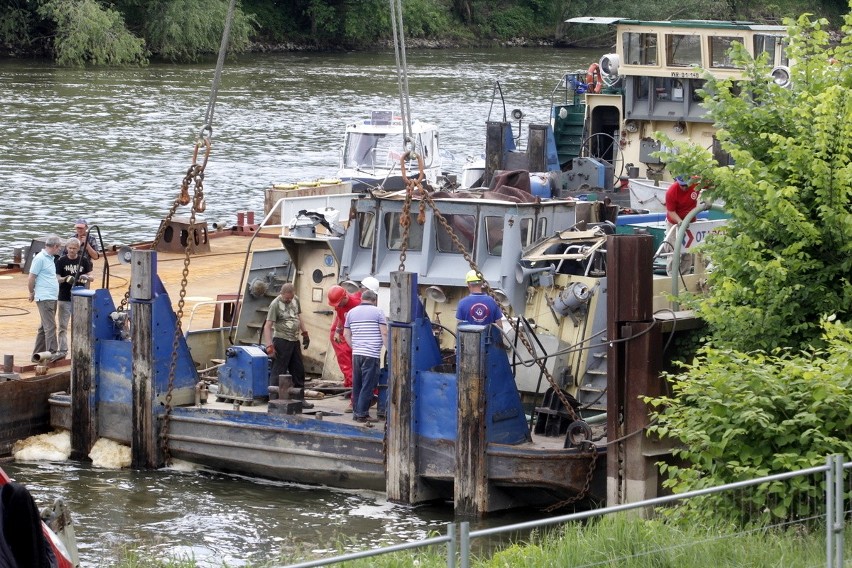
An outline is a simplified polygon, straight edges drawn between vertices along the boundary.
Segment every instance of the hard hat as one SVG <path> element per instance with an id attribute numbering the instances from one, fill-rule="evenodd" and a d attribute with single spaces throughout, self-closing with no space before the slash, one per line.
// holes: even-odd
<path id="1" fill-rule="evenodd" d="M 368 276 L 361 281 L 361 287 L 366 288 L 378 294 L 379 288 L 379 281 L 374 277 Z"/>
<path id="2" fill-rule="evenodd" d="M 343 287 L 339 285 L 333 285 L 329 290 L 327 296 L 329 306 L 337 307 L 344 299 L 348 297 L 347 293 Z"/>
<path id="3" fill-rule="evenodd" d="M 467 274 L 465 280 L 468 283 L 475 282 L 479 282 L 483 279 L 479 276 L 476 270 L 470 270 Z"/>
<path id="4" fill-rule="evenodd" d="M 682 176 L 677 176 L 676 175 L 675 180 L 679 185 L 684 186 L 688 185 L 688 183 L 686 179 Z"/>

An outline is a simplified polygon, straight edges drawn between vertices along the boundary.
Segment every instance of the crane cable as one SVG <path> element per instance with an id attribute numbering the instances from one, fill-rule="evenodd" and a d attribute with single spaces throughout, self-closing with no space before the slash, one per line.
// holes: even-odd
<path id="1" fill-rule="evenodd" d="M 405 151 L 416 151 L 412 132 L 408 85 L 407 66 L 404 31 L 403 25 L 401 0 L 389 0 L 390 4 L 398 86 L 400 102 L 400 111 L 403 123 L 403 135 L 406 146 Z"/>
<path id="2" fill-rule="evenodd" d="M 192 201 L 181 283 L 171 357 L 168 375 L 168 384 L 165 398 L 164 411 L 160 436 L 163 460 L 166 465 L 171 464 L 171 454 L 169 446 L 170 421 L 179 345 L 182 338 L 182 319 L 189 272 L 190 256 L 192 249 L 196 212 L 203 212 L 205 208 L 203 192 L 204 173 L 210 153 L 214 111 L 227 49 L 236 0 L 230 0 L 212 84 L 210 97 L 205 115 L 205 121 L 196 140 L 193 161 L 182 184 L 181 194 L 176 200 L 166 219 L 162 224 L 154 243 L 158 242 L 166 226 L 179 205 L 185 205 L 189 203 L 188 186 L 194 183 L 194 194 Z M 200 164 L 198 158 L 200 149 L 204 149 L 203 159 Z"/>

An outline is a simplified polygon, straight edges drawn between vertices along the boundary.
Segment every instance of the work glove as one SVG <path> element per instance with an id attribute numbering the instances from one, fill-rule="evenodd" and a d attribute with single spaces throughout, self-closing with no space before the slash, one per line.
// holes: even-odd
<path id="1" fill-rule="evenodd" d="M 75 276 L 71 275 L 67 276 L 63 279 L 65 283 L 72 284 L 75 282 Z"/>
<path id="2" fill-rule="evenodd" d="M 274 357 L 275 355 L 275 349 L 273 344 L 270 344 L 266 346 L 265 350 L 268 356 L 270 357 Z"/>
<path id="3" fill-rule="evenodd" d="M 302 346 L 303 350 L 307 350 L 309 346 L 310 342 L 310 338 L 309 337 L 308 332 L 302 332 Z"/>

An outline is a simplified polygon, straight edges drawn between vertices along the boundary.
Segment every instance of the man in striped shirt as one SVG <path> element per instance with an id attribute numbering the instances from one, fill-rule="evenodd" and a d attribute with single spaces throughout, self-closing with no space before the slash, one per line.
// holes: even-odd
<path id="1" fill-rule="evenodd" d="M 368 414 L 371 405 L 374 391 L 377 387 L 380 371 L 381 349 L 387 346 L 387 322 L 384 314 L 376 305 L 378 296 L 371 290 L 367 290 L 362 293 L 361 303 L 346 314 L 344 326 L 344 334 L 346 341 L 352 346 L 353 360 L 353 383 L 352 387 L 353 417 L 354 421 L 371 424 L 377 421 Z"/>

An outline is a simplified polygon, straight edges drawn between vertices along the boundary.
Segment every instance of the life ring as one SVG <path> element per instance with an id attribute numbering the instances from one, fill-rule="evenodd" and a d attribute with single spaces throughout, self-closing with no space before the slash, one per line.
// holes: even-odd
<path id="1" fill-rule="evenodd" d="M 601 92 L 603 85 L 603 81 L 599 64 L 597 63 L 592 63 L 588 69 L 586 77 L 586 83 L 588 88 L 588 92 L 599 93 Z"/>

